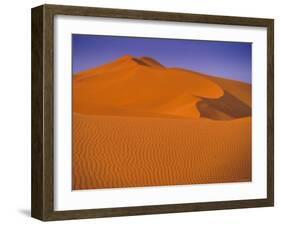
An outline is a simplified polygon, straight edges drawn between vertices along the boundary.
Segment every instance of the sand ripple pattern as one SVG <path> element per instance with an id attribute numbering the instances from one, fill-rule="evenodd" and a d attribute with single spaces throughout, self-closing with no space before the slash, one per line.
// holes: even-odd
<path id="1" fill-rule="evenodd" d="M 251 181 L 251 117 L 225 121 L 217 121 L 206 119 L 195 120 L 191 119 L 182 119 L 152 118 L 86 115 L 74 113 L 73 126 L 73 189 L 114 188 L 171 185 L 215 183 Z"/>

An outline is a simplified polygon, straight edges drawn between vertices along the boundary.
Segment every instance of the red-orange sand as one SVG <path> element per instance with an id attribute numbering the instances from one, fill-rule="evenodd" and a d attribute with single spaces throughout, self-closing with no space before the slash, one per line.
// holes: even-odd
<path id="1" fill-rule="evenodd" d="M 204 75 L 196 72 L 175 68 L 166 68 L 153 59 L 147 57 L 137 58 L 125 56 L 113 62 L 75 75 L 73 81 L 73 189 L 82 189 L 149 186 L 172 185 L 207 183 L 240 182 L 251 180 L 251 85 L 245 83 Z"/>

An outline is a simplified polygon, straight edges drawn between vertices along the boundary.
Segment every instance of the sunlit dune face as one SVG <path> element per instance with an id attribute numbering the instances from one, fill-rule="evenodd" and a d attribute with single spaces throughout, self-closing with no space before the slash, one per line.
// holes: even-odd
<path id="1" fill-rule="evenodd" d="M 147 57 L 137 58 L 126 56 L 103 66 L 85 71 L 75 75 L 73 84 L 74 112 L 85 114 L 122 115 L 141 116 L 177 117 L 198 118 L 209 114 L 200 114 L 200 106 L 204 106 L 199 103 L 208 100 L 215 100 L 219 103 L 226 91 L 214 80 L 195 72 L 177 69 L 172 69 L 166 68 L 155 60 Z M 239 102 L 233 108 L 239 108 Z M 242 116 L 249 116 L 249 114 L 242 114 Z M 231 102 L 226 104 L 231 105 Z"/>
<path id="2" fill-rule="evenodd" d="M 242 182 L 251 180 L 251 85 L 242 82 L 214 77 L 179 68 L 167 68 L 156 60 L 150 57 L 135 57 L 127 55 L 107 64 L 81 72 L 73 76 L 73 189 L 155 186 L 166 185 L 207 183 Z"/>

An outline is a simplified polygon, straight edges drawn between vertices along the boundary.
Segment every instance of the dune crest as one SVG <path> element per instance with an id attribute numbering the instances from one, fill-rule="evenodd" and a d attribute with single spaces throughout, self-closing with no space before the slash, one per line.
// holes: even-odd
<path id="1" fill-rule="evenodd" d="M 189 70 L 177 68 L 167 68 L 155 60 L 149 57 L 135 57 L 127 55 L 112 62 L 75 74 L 73 80 L 73 189 L 90 189 L 194 184 L 237 182 L 251 181 L 252 177 L 251 132 L 251 85 L 241 82 L 211 76 Z"/>
<path id="2" fill-rule="evenodd" d="M 137 58 L 129 55 L 125 55 L 117 60 L 110 62 L 99 67 L 83 71 L 75 75 L 73 80 L 74 112 L 89 115 L 102 115 L 160 117 L 200 118 L 201 117 L 218 120 L 226 120 L 250 116 L 251 114 L 251 86 L 245 83 L 213 77 L 196 72 L 177 68 L 167 68 L 155 60 L 149 57 L 143 57 Z"/>

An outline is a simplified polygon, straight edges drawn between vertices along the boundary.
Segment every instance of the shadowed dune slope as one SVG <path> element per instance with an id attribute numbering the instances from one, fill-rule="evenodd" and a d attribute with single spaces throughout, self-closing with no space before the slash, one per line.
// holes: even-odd
<path id="1" fill-rule="evenodd" d="M 239 118 L 251 116 L 251 85 L 249 84 L 238 81 L 229 80 L 221 78 L 206 76 L 217 84 L 224 89 L 224 96 L 218 99 L 205 99 L 200 102 L 198 102 L 197 107 L 201 113 L 201 117 L 204 117 L 219 120 L 223 120 Z"/>
<path id="2" fill-rule="evenodd" d="M 239 81 L 230 80 L 222 78 L 215 77 L 206 75 L 206 78 L 210 79 L 221 87 L 227 92 L 231 95 L 251 108 L 251 93 L 252 91 L 251 84 L 244 83 Z"/>
<path id="3" fill-rule="evenodd" d="M 245 83 L 214 77 L 191 71 L 175 68 L 167 68 L 152 58 L 146 57 L 137 58 L 130 56 L 125 56 L 115 61 L 80 73 L 73 77 L 73 189 L 82 189 L 132 187 L 214 183 L 251 181 L 251 86 Z"/>
<path id="4" fill-rule="evenodd" d="M 73 83 L 73 98 L 74 112 L 90 115 L 143 116 L 144 117 L 172 117 L 197 118 L 204 117 L 219 120 L 223 120 L 250 116 L 251 112 L 251 100 L 250 85 L 239 82 L 207 76 L 196 72 L 174 68 L 166 68 L 154 59 L 147 57 L 136 58 L 131 56 L 125 56 L 115 61 L 90 70 L 84 71 L 74 76 Z"/>

